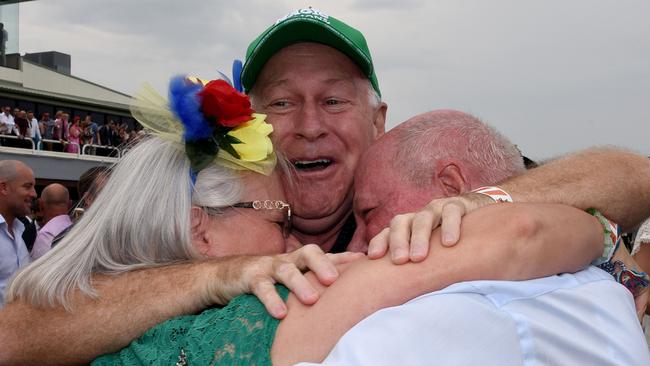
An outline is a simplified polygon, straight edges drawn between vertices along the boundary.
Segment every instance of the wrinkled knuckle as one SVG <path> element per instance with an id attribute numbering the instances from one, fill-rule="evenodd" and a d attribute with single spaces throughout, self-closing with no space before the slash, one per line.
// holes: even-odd
<path id="1" fill-rule="evenodd" d="M 405 214 L 398 214 L 392 218 L 390 222 L 390 226 L 400 225 L 402 223 L 407 220 L 407 215 Z"/>
<path id="2" fill-rule="evenodd" d="M 275 257 L 267 256 L 260 256 L 254 261 L 253 261 L 247 266 L 248 272 L 255 273 L 257 274 L 267 272 L 273 268 L 273 263 L 277 260 Z"/>
<path id="3" fill-rule="evenodd" d="M 420 211 L 414 215 L 414 222 L 418 222 L 418 223 L 431 220 L 432 214 L 430 211 Z"/>
<path id="4" fill-rule="evenodd" d="M 284 262 L 282 263 L 278 263 L 275 268 L 275 273 L 279 276 L 283 278 L 289 276 L 297 270 L 297 267 L 292 263 L 288 262 Z"/>
<path id="5" fill-rule="evenodd" d="M 262 293 L 268 284 L 273 284 L 273 283 L 272 279 L 267 276 L 263 275 L 260 274 L 252 277 L 248 287 L 249 287 L 250 291 L 257 294 L 258 293 Z"/>

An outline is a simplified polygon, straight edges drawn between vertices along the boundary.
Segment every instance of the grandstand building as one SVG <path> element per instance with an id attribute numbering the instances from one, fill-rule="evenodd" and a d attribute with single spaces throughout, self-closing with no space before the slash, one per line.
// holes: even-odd
<path id="1" fill-rule="evenodd" d="M 70 65 L 70 55 L 54 51 L 21 55 L 18 51 L 18 4 L 0 5 L 0 22 L 4 25 L 3 52 L 0 61 L 0 106 L 32 111 L 38 120 L 44 112 L 54 116 L 57 110 L 70 114 L 70 121 L 75 115 L 83 118 L 88 114 L 100 127 L 111 120 L 119 124 L 126 124 L 130 129 L 137 128 L 128 108 L 130 96 L 72 75 Z M 97 149 L 87 145 L 77 153 L 60 152 L 40 150 L 35 144 L 28 145 L 30 140 L 21 142 L 21 147 L 8 147 L 13 144 L 4 144 L 0 148 L 0 159 L 14 159 L 23 161 L 34 170 L 37 180 L 37 190 L 52 182 L 58 182 L 69 187 L 72 195 L 76 195 L 76 182 L 81 173 L 94 166 L 112 164 L 117 161 L 121 152 L 117 149 L 109 156 L 96 156 Z M 1 136 L 4 141 L 15 138 L 14 136 Z"/>

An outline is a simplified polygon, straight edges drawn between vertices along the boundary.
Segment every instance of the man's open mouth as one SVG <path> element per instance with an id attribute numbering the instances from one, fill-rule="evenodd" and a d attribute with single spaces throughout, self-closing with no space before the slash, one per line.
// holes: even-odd
<path id="1" fill-rule="evenodd" d="M 332 160 L 322 158 L 324 159 L 306 160 L 299 160 L 293 161 L 295 168 L 300 171 L 309 171 L 326 169 L 328 167 L 332 164 Z"/>

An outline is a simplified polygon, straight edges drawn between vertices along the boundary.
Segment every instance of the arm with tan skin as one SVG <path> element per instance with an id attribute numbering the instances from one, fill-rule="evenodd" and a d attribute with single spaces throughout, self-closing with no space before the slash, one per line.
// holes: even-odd
<path id="1" fill-rule="evenodd" d="M 344 263 L 354 257 L 350 253 L 339 255 L 324 255 L 317 246 L 311 245 L 292 253 L 264 257 L 242 256 L 208 260 L 140 270 L 113 276 L 96 276 L 94 285 L 100 296 L 95 300 L 79 293 L 72 297 L 73 311 L 67 312 L 62 307 L 36 308 L 22 301 L 11 302 L 0 310 L 0 365 L 35 365 L 40 364 L 57 365 L 86 364 L 99 355 L 118 350 L 156 324 L 176 316 L 195 313 L 211 305 L 227 303 L 231 298 L 245 292 L 252 292 L 264 302 L 268 310 L 277 317 L 284 317 L 287 309 L 273 287 L 274 281 L 283 283 L 300 295 L 300 301 L 310 304 L 317 300 L 318 294 L 312 285 L 301 274 L 300 269 L 309 268 L 318 272 L 318 279 L 325 284 L 330 284 L 339 275 L 332 263 Z"/>
<path id="2" fill-rule="evenodd" d="M 443 288 L 453 283 L 477 279 L 498 279 L 521 280 L 550 275 L 582 268 L 602 253 L 602 227 L 597 219 L 574 208 L 560 205 L 513 204 L 509 205 L 493 205 L 469 214 L 464 220 L 460 242 L 453 249 L 441 246 L 440 229 L 435 230 L 431 239 L 432 253 L 423 262 L 394 265 L 387 256 L 378 260 L 361 260 L 352 264 L 343 272 L 338 280 L 323 292 L 319 301 L 310 307 L 300 305 L 292 295 L 288 301 L 289 312 L 287 317 L 280 323 L 272 350 L 273 365 L 290 365 L 300 361 L 321 361 L 345 332 L 365 317 L 382 308 L 401 304 L 419 295 Z M 553 229 L 559 225 L 568 225 L 573 229 L 565 232 Z M 571 256 L 561 255 L 569 244 L 574 252 Z"/>

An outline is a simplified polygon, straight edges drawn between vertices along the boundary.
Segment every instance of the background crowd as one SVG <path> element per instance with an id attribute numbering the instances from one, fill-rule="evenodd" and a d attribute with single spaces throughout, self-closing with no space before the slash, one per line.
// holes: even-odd
<path id="1" fill-rule="evenodd" d="M 142 134 L 138 127 L 130 128 L 126 123 L 118 124 L 110 118 L 107 123 L 100 125 L 93 121 L 91 115 L 80 116 L 76 115 L 72 116 L 62 111 L 57 111 L 53 117 L 48 113 L 42 113 L 37 119 L 34 112 L 3 106 L 0 115 L 0 145 L 4 146 L 80 154 L 86 144 L 94 147 L 83 153 L 95 155 L 108 155 L 112 152 L 101 147 L 121 148 L 127 143 L 136 141 Z"/>

